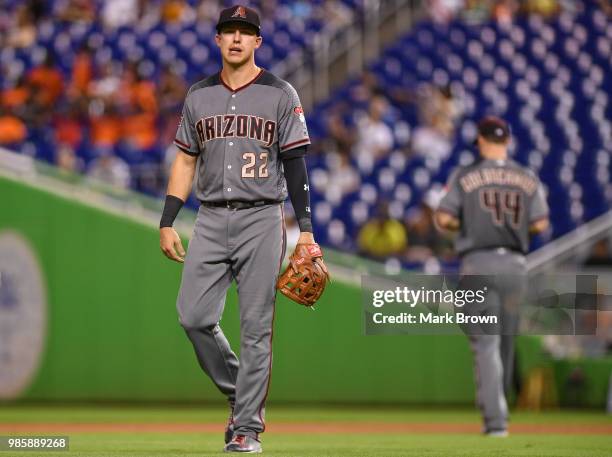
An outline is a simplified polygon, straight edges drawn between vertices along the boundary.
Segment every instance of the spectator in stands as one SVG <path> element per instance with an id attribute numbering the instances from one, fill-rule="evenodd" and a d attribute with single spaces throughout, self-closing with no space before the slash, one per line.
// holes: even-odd
<path id="1" fill-rule="evenodd" d="M 34 44 L 37 36 L 37 31 L 34 16 L 30 7 L 30 5 L 24 4 L 18 7 L 15 13 L 14 18 L 6 36 L 7 37 L 5 45 L 6 46 L 14 48 L 28 48 Z"/>
<path id="2" fill-rule="evenodd" d="M 154 147 L 157 142 L 157 135 L 156 118 L 154 113 L 143 111 L 137 111 L 124 117 L 122 129 L 123 138 L 131 149 L 137 151 L 146 151 Z"/>
<path id="3" fill-rule="evenodd" d="M 404 256 L 408 262 L 424 262 L 434 256 L 434 246 L 437 242 L 437 238 L 435 228 L 432 219 L 432 211 L 425 205 L 421 205 L 420 207 L 412 209 L 408 214 L 406 218 L 406 222 L 408 242 L 408 247 Z"/>
<path id="4" fill-rule="evenodd" d="M 54 105 L 63 93 L 64 87 L 64 79 L 62 74 L 56 66 L 54 56 L 51 51 L 47 51 L 44 61 L 41 65 L 31 70 L 27 78 L 29 84 L 34 95 L 34 102 L 44 109 L 52 109 Z"/>
<path id="5" fill-rule="evenodd" d="M 143 77 L 138 70 L 136 63 L 129 63 L 126 67 L 120 81 L 119 90 L 122 95 L 122 109 L 127 112 L 138 112 L 142 111 L 154 114 L 158 112 L 158 107 L 156 89 L 154 82 Z"/>
<path id="6" fill-rule="evenodd" d="M 208 22 L 212 24 L 218 19 L 221 8 L 220 3 L 216 0 L 201 0 L 198 5 L 196 10 L 197 18 L 197 22 Z"/>
<path id="7" fill-rule="evenodd" d="M 327 136 L 326 141 L 332 142 L 329 147 L 324 147 L 325 150 L 332 150 L 337 151 L 342 154 L 349 154 L 354 144 L 355 140 L 353 134 L 343 120 L 343 115 L 348 106 L 343 104 L 339 104 L 330 110 L 325 122 L 326 122 Z"/>
<path id="8" fill-rule="evenodd" d="M 95 146 L 105 148 L 112 148 L 120 141 L 122 134 L 122 125 L 121 120 L 113 104 L 106 106 L 102 104 L 99 112 L 92 113 L 89 119 L 90 125 L 90 141 Z"/>
<path id="9" fill-rule="evenodd" d="M 96 8 L 93 0 L 66 0 L 56 5 L 58 9 L 55 16 L 60 20 L 68 22 L 75 22 L 92 23 L 96 18 Z"/>
<path id="10" fill-rule="evenodd" d="M 23 74 L 13 82 L 9 82 L 6 78 L 5 83 L 7 85 L 1 94 L 1 104 L 5 107 L 10 109 L 17 114 L 24 108 L 30 97 L 30 89 L 27 84 L 25 76 Z"/>
<path id="11" fill-rule="evenodd" d="M 90 97 L 101 102 L 105 105 L 113 105 L 118 102 L 123 101 L 123 97 L 119 97 L 121 85 L 120 70 L 120 65 L 110 61 L 101 64 L 97 69 L 98 76 L 90 82 L 88 89 L 88 93 Z"/>
<path id="12" fill-rule="evenodd" d="M 605 14 L 611 17 L 612 17 L 612 3 L 608 0 L 598 0 L 598 6 L 602 9 Z"/>
<path id="13" fill-rule="evenodd" d="M 140 31 L 146 31 L 150 30 L 160 22 L 161 18 L 161 0 L 138 0 L 137 17 L 138 15 L 137 28 Z"/>
<path id="14" fill-rule="evenodd" d="M 181 106 L 183 100 L 186 93 L 187 89 L 184 79 L 179 76 L 170 65 L 162 66 L 156 97 L 159 104 L 159 110 L 161 115 L 164 116 L 177 111 Z"/>
<path id="15" fill-rule="evenodd" d="M 446 24 L 451 21 L 464 6 L 464 0 L 427 0 L 427 10 L 432 20 L 439 24 Z"/>
<path id="16" fill-rule="evenodd" d="M 498 22 L 502 24 L 511 24 L 519 11 L 520 7 L 518 0 L 498 0 L 495 5 L 493 9 L 493 18 Z"/>
<path id="17" fill-rule="evenodd" d="M 357 122 L 357 141 L 352 152 L 358 160 L 375 161 L 389 154 L 392 147 L 394 139 L 392 130 L 383 120 L 389 109 L 389 105 L 386 99 L 382 96 L 376 96 L 371 99 L 368 113 L 360 118 Z"/>
<path id="18" fill-rule="evenodd" d="M 441 186 L 433 185 L 425 194 L 419 207 L 411 210 L 406 217 L 405 224 L 407 228 L 408 240 L 408 248 L 406 251 L 405 257 L 408 262 L 424 262 L 433 257 L 437 257 L 447 261 L 456 259 L 453 244 L 453 238 L 449 233 L 444 234 L 436 233 L 433 217 L 434 212 L 437 207 L 444 192 Z"/>
<path id="19" fill-rule="evenodd" d="M 523 6 L 525 13 L 530 14 L 539 14 L 543 16 L 551 16 L 560 12 L 560 7 L 558 0 L 527 0 Z"/>
<path id="20" fill-rule="evenodd" d="M 606 238 L 598 241 L 592 248 L 590 255 L 584 263 L 585 266 L 596 267 L 608 267 L 612 266 L 612 258 L 610 246 L 609 239 Z"/>
<path id="21" fill-rule="evenodd" d="M 161 8 L 161 17 L 163 21 L 170 24 L 189 23 L 195 21 L 196 16 L 195 12 L 185 0 L 163 0 Z"/>
<path id="22" fill-rule="evenodd" d="M 67 91 L 67 97 L 70 102 L 79 105 L 83 111 L 86 109 L 88 94 L 88 89 L 93 79 L 94 69 L 93 58 L 91 49 L 87 43 L 84 43 L 79 49 L 74 59 L 71 73 L 71 77 Z"/>
<path id="23" fill-rule="evenodd" d="M 433 222 L 433 216 L 434 210 L 424 202 L 417 208 L 410 211 L 406 219 L 408 246 L 405 255 L 406 260 L 410 262 L 424 262 L 433 256 L 447 260 L 455 259 L 452 240 L 449 236 L 442 236 L 436 232 Z"/>
<path id="24" fill-rule="evenodd" d="M 325 0 L 321 8 L 322 19 L 324 19 L 325 27 L 328 32 L 333 33 L 350 25 L 353 20 L 353 11 L 344 2 L 337 0 Z"/>
<path id="25" fill-rule="evenodd" d="M 488 20 L 491 14 L 491 0 L 465 0 L 465 6 L 461 14 L 463 18 L 466 22 L 473 23 L 481 23 Z"/>
<path id="26" fill-rule="evenodd" d="M 440 87 L 429 84 L 425 84 L 419 88 L 417 96 L 420 125 L 414 130 L 411 146 L 415 153 L 424 157 L 434 157 L 440 160 L 446 159 L 451 152 L 455 129 L 455 125 L 461 113 L 458 103 L 454 98 L 449 86 Z"/>
<path id="27" fill-rule="evenodd" d="M 84 168 L 83 164 L 83 160 L 77 156 L 73 148 L 66 144 L 57 148 L 55 159 L 55 163 L 59 170 L 68 174 L 82 172 Z"/>
<path id="28" fill-rule="evenodd" d="M 142 77 L 137 68 L 136 63 L 127 66 L 120 85 L 123 103 L 122 108 L 122 126 L 123 138 L 128 146 L 133 151 L 145 151 L 155 146 L 158 131 L 156 123 L 158 109 L 155 84 L 151 81 Z"/>
<path id="29" fill-rule="evenodd" d="M 17 145 L 24 141 L 27 136 L 27 129 L 25 123 L 20 119 L 9 109 L 0 105 L 0 145 L 7 146 L 12 146 Z"/>
<path id="30" fill-rule="evenodd" d="M 180 118 L 180 111 L 187 89 L 185 82 L 174 70 L 171 66 L 164 66 L 161 70 L 159 82 L 156 88 L 156 99 L 159 106 L 160 133 L 159 135 L 161 144 L 170 144 L 174 139 L 176 132 L 176 127 Z"/>
<path id="31" fill-rule="evenodd" d="M 380 95 L 384 96 L 386 91 L 384 89 L 380 84 L 375 74 L 368 71 L 364 71 L 360 78 L 359 83 L 352 89 L 351 98 L 358 103 L 366 105 L 369 104 L 373 97 Z"/>
<path id="32" fill-rule="evenodd" d="M 360 229 L 358 236 L 358 247 L 361 254 L 378 260 L 383 260 L 391 256 L 399 256 L 404 252 L 407 242 L 407 237 L 405 227 L 401 222 L 390 217 L 388 209 L 388 204 L 385 202 L 380 202 L 377 208 L 377 215 Z"/>
<path id="33" fill-rule="evenodd" d="M 72 149 L 75 149 L 82 143 L 84 134 L 84 128 L 85 124 L 81 118 L 77 105 L 68 105 L 57 111 L 53 119 L 54 135 L 55 142 L 59 147 L 63 147 L 67 146 Z"/>
<path id="34" fill-rule="evenodd" d="M 115 29 L 124 26 L 135 24 L 139 17 L 139 0 L 106 0 L 103 2 L 102 13 L 102 22 L 104 26 L 110 29 Z"/>
<path id="35" fill-rule="evenodd" d="M 448 138 L 453 138 L 456 123 L 461 114 L 461 110 L 456 99 L 454 97 L 450 85 L 440 86 L 427 85 L 424 89 L 424 93 L 421 94 L 423 98 L 420 101 L 421 116 L 423 123 L 431 126 L 440 133 Z"/>
<path id="36" fill-rule="evenodd" d="M 121 189 L 126 189 L 130 186 L 131 177 L 129 167 L 123 160 L 112 154 L 112 150 L 101 150 L 100 156 L 92 162 L 87 173 L 89 177 L 114 187 Z"/>
<path id="37" fill-rule="evenodd" d="M 329 195 L 341 198 L 350 193 L 357 191 L 361 183 L 359 174 L 350 162 L 350 155 L 348 151 L 340 151 L 336 152 L 328 152 L 328 158 L 329 170 L 327 191 Z"/>

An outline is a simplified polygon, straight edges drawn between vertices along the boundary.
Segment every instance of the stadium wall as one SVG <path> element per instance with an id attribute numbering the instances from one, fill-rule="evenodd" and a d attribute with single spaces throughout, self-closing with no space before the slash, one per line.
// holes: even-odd
<path id="1" fill-rule="evenodd" d="M 17 234 L 31 249 L 42 273 L 46 299 L 44 342 L 41 346 L 40 359 L 26 384 L 9 398 L 26 401 L 221 401 L 222 397 L 198 367 L 192 348 L 178 323 L 175 302 L 180 279 L 181 266 L 165 259 L 159 251 L 157 230 L 152 226 L 87 205 L 53 192 L 0 175 L 0 238 L 7 233 Z M 281 402 L 411 403 L 415 404 L 470 405 L 474 400 L 472 361 L 466 339 L 462 335 L 364 336 L 359 288 L 336 280 L 330 286 L 314 312 L 301 307 L 278 295 L 274 336 L 274 364 L 270 400 Z M 234 348 L 238 348 L 238 319 L 236 290 L 231 289 L 222 324 Z M 527 355 L 537 353 L 539 344 L 523 339 L 521 373 L 541 363 L 540 358 Z M 25 270 L 14 289 L 27 291 L 33 278 Z M 601 391 L 601 398 L 589 398 L 589 407 L 603 404 L 606 394 Z M 30 348 L 18 347 L 7 351 L 17 358 Z M 19 308 L 18 293 L 8 292 L 15 297 L 3 300 Z"/>
<path id="2" fill-rule="evenodd" d="M 9 230 L 18 233 L 29 243 L 38 258 L 47 290 L 47 331 L 40 366 L 30 386 L 19 397 L 29 400 L 218 400 L 222 398 L 197 365 L 191 346 L 178 323 L 175 304 L 182 266 L 165 259 L 158 250 L 158 232 L 151 227 L 0 176 L 0 233 Z M 315 311 L 309 311 L 279 296 L 276 309 L 274 340 L 274 365 L 270 400 L 281 401 L 465 403 L 473 401 L 473 384 L 468 346 L 461 336 L 363 336 L 359 288 L 334 281 Z M 238 335 L 237 295 L 233 289 L 228 298 L 222 324 L 227 335 L 237 349 Z M 450 383 L 448 373 L 454 373 Z"/>

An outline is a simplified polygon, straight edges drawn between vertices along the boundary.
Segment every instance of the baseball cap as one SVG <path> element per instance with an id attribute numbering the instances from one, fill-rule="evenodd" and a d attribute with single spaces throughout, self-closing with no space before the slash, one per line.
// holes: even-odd
<path id="1" fill-rule="evenodd" d="M 255 10 L 241 5 L 236 5 L 229 8 L 223 9 L 220 14 L 218 22 L 216 26 L 217 32 L 220 32 L 220 29 L 223 25 L 231 23 L 242 23 L 250 25 L 255 28 L 258 36 L 260 35 L 260 21 L 259 16 Z"/>
<path id="2" fill-rule="evenodd" d="M 496 116 L 487 116 L 482 118 L 478 124 L 478 135 L 483 137 L 488 141 L 498 143 L 503 143 L 509 138 L 511 134 L 509 125 L 506 121 Z M 477 137 L 474 142 L 476 145 L 477 141 Z"/>

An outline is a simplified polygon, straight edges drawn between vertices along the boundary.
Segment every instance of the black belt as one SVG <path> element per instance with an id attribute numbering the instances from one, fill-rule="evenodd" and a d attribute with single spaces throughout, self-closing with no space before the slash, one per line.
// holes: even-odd
<path id="1" fill-rule="evenodd" d="M 269 205 L 279 204 L 279 201 L 269 200 L 247 201 L 216 201 L 212 202 L 206 201 L 201 201 L 201 205 L 208 207 L 222 207 L 235 210 L 246 209 L 255 207 L 259 207 Z"/>
<path id="2" fill-rule="evenodd" d="M 486 247 L 469 249 L 458 254 L 460 257 L 464 257 L 466 255 L 477 252 L 504 250 L 508 252 L 525 256 L 526 255 L 520 248 L 509 246 L 493 246 L 489 247 Z"/>

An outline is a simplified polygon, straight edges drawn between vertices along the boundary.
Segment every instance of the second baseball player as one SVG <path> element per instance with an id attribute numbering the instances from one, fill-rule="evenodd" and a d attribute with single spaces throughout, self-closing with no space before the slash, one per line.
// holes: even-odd
<path id="1" fill-rule="evenodd" d="M 510 127 L 503 119 L 488 115 L 479 122 L 476 143 L 480 153 L 480 160 L 470 166 L 457 168 L 449 179 L 446 194 L 441 201 L 436 214 L 437 225 L 442 228 L 459 232 L 455 247 L 461 257 L 462 288 L 488 291 L 482 306 L 466 307 L 465 312 L 474 316 L 489 315 L 498 317 L 493 325 L 463 325 L 474 354 L 478 404 L 483 414 L 483 432 L 490 436 L 507 436 L 508 410 L 505 392 L 509 390 L 513 370 L 514 352 L 514 338 L 518 329 L 518 310 L 524 295 L 526 284 L 526 255 L 529 247 L 529 235 L 545 230 L 548 225 L 548 208 L 542 184 L 534 173 L 507 157 L 511 138 Z"/>

